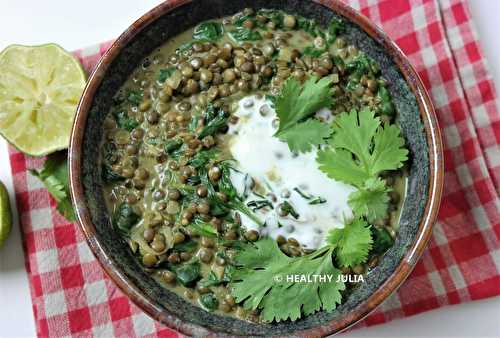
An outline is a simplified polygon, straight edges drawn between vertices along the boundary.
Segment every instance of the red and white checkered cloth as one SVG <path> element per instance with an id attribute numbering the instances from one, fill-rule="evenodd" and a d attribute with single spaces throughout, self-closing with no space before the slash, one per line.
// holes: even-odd
<path id="1" fill-rule="evenodd" d="M 495 90 L 473 26 L 467 4 L 461 0 L 354 0 L 348 2 L 382 27 L 400 46 L 417 69 L 432 97 L 443 133 L 445 149 L 445 179 L 443 200 L 438 222 L 428 248 L 405 284 L 377 310 L 359 325 L 371 325 L 414 314 L 443 306 L 500 295 L 500 202 L 499 198 L 500 176 L 500 115 L 497 109 Z M 41 166 L 41 160 L 29 158 L 11 148 L 10 157 L 26 255 L 26 267 L 28 271 L 38 336 L 150 336 L 177 337 L 178 334 L 158 324 L 143 313 L 122 294 L 104 273 L 89 250 L 83 236 L 76 226 L 65 221 L 54 209 L 54 203 L 38 181 L 27 173 L 27 169 Z M 87 70 L 91 69 L 109 44 L 99 46 L 75 52 Z"/>

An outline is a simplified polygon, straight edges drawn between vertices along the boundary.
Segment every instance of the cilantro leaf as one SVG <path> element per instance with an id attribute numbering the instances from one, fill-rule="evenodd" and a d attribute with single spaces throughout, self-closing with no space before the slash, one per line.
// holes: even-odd
<path id="1" fill-rule="evenodd" d="M 262 309 L 262 318 L 266 321 L 296 320 L 301 317 L 302 312 L 306 315 L 322 310 L 331 311 L 341 302 L 341 291 L 345 289 L 345 285 L 341 282 L 336 282 L 338 276 L 341 272 L 333 266 L 331 258 L 331 250 L 328 246 L 309 255 L 300 257 L 289 257 L 282 253 L 273 239 L 266 238 L 260 240 L 253 245 L 249 245 L 235 257 L 235 262 L 238 267 L 232 274 L 230 285 L 233 295 L 238 302 L 243 302 L 245 309 Z M 331 282 L 303 283 L 287 280 L 287 276 L 294 275 L 333 275 Z M 276 276 L 280 276 L 283 281 L 276 281 Z"/>
<path id="2" fill-rule="evenodd" d="M 310 151 L 312 146 L 318 145 L 324 142 L 324 138 L 328 137 L 331 132 L 326 125 L 317 120 L 309 120 L 302 122 L 323 107 L 330 107 L 333 102 L 331 88 L 332 79 L 326 77 L 319 80 L 315 77 L 312 77 L 302 84 L 296 79 L 291 76 L 284 84 L 280 94 L 274 100 L 275 109 L 280 122 L 279 127 L 274 136 L 287 143 L 291 151 L 296 152 L 305 152 Z"/>
<path id="3" fill-rule="evenodd" d="M 314 119 L 310 119 L 295 125 L 283 131 L 280 135 L 280 140 L 287 142 L 291 151 L 296 153 L 301 152 L 308 152 L 314 146 L 324 143 L 324 139 L 329 137 L 331 133 L 331 128 L 326 124 Z"/>
<path id="4" fill-rule="evenodd" d="M 333 126 L 333 134 L 329 147 L 317 153 L 318 168 L 332 178 L 361 188 L 366 180 L 376 177 L 381 172 L 385 170 L 394 170 L 400 168 L 408 157 L 408 150 L 404 148 L 404 140 L 400 135 L 399 127 L 392 125 L 382 127 L 380 120 L 373 112 L 367 109 L 363 109 L 359 113 L 355 110 L 342 114 L 335 119 Z"/>
<path id="5" fill-rule="evenodd" d="M 351 266 L 351 267 L 364 262 L 367 260 L 368 254 L 372 246 L 372 240 L 370 228 L 367 222 L 361 219 L 354 219 L 351 223 L 345 224 L 344 228 L 340 229 L 333 229 L 329 231 L 326 241 L 331 246 L 335 248 L 336 260 L 339 265 L 344 266 Z"/>
<path id="6" fill-rule="evenodd" d="M 389 190 L 385 185 L 384 181 L 379 178 L 371 178 L 366 181 L 363 188 L 351 193 L 349 196 L 348 203 L 355 215 L 361 216 L 365 216 L 369 222 L 372 222 L 379 218 L 383 217 L 387 214 L 389 198 L 388 193 Z"/>
<path id="7" fill-rule="evenodd" d="M 292 127 L 297 123 L 313 114 L 323 107 L 329 107 L 333 104 L 332 91 L 330 86 L 332 82 L 330 78 L 326 77 L 319 80 L 315 77 L 311 77 L 303 84 L 293 77 L 290 77 L 284 84 L 280 94 L 276 97 L 275 104 L 276 112 L 280 122 L 278 130 L 274 136 L 280 136 L 286 130 Z"/>
<path id="8" fill-rule="evenodd" d="M 76 217 L 71 202 L 69 190 L 68 173 L 67 158 L 65 154 L 61 153 L 57 153 L 47 157 L 42 169 L 38 171 L 34 169 L 30 170 L 30 173 L 39 179 L 44 185 L 57 203 L 57 209 L 59 213 L 69 221 L 76 221 Z"/>

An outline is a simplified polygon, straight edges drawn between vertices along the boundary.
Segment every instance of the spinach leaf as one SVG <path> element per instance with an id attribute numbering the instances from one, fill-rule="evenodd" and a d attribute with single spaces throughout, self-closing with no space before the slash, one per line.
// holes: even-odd
<path id="1" fill-rule="evenodd" d="M 318 57 L 322 55 L 326 50 L 326 47 L 322 49 L 318 49 L 312 46 L 307 46 L 304 50 L 302 54 L 305 55 L 309 55 L 314 57 Z"/>
<path id="2" fill-rule="evenodd" d="M 213 42 L 218 40 L 222 36 L 223 32 L 223 27 L 221 23 L 215 22 L 204 22 L 195 27 L 193 34 L 193 39 L 198 40 L 205 40 Z"/>
<path id="3" fill-rule="evenodd" d="M 102 178 L 104 182 L 109 183 L 125 180 L 125 178 L 114 171 L 110 165 L 106 163 L 102 163 Z"/>
<path id="4" fill-rule="evenodd" d="M 249 41 L 254 41 L 261 40 L 262 38 L 261 34 L 257 31 L 248 29 L 243 27 L 236 27 L 235 29 L 229 32 L 230 37 L 236 41 L 238 42 Z"/>
<path id="5" fill-rule="evenodd" d="M 329 43 L 333 43 L 339 34 L 345 31 L 345 24 L 343 20 L 337 18 L 333 18 L 330 22 L 329 26 L 328 27 L 328 33 L 327 42 Z"/>
<path id="6" fill-rule="evenodd" d="M 164 147 L 164 149 L 167 154 L 171 154 L 175 151 L 181 148 L 183 144 L 183 141 L 179 139 L 175 139 L 177 140 L 172 140 L 167 142 Z"/>
<path id="7" fill-rule="evenodd" d="M 377 96 L 381 103 L 381 113 L 391 116 L 395 113 L 394 103 L 393 105 L 392 101 L 391 96 L 389 92 L 385 86 L 380 86 L 377 93 Z"/>
<path id="8" fill-rule="evenodd" d="M 106 143 L 103 148 L 103 154 L 104 160 L 102 164 L 102 170 L 101 174 L 104 182 L 108 183 L 120 181 L 126 179 L 120 175 L 113 170 L 111 164 L 113 160 L 116 155 L 117 149 L 116 145 L 113 143 Z"/>
<path id="9" fill-rule="evenodd" d="M 135 213 L 130 205 L 126 203 L 121 203 L 113 215 L 112 221 L 113 225 L 119 229 L 123 234 L 128 234 L 130 230 L 140 219 L 139 215 Z"/>
<path id="10" fill-rule="evenodd" d="M 191 42 L 187 42 L 179 46 L 176 50 L 177 53 L 183 54 L 190 50 L 194 42 L 192 40 Z"/>
<path id="11" fill-rule="evenodd" d="M 388 250 L 394 244 L 394 240 L 387 230 L 384 228 L 379 228 L 372 226 L 370 229 L 373 240 L 373 244 L 371 253 L 376 255 L 382 254 Z"/>
<path id="12" fill-rule="evenodd" d="M 196 242 L 192 240 L 188 240 L 174 245 L 173 250 L 175 250 L 181 252 L 193 252 L 198 246 L 197 242 Z"/>
<path id="13" fill-rule="evenodd" d="M 241 15 L 234 21 L 233 25 L 238 27 L 243 25 L 243 23 L 247 20 L 251 20 L 253 21 L 254 16 L 250 14 L 251 15 Z"/>
<path id="14" fill-rule="evenodd" d="M 161 83 L 165 82 L 174 72 L 177 69 L 174 67 L 168 67 L 170 68 L 160 69 L 158 77 L 158 81 Z"/>
<path id="15" fill-rule="evenodd" d="M 266 18 L 270 21 L 272 21 L 278 29 L 283 28 L 283 12 L 278 10 L 262 9 L 257 12 L 257 14 Z"/>
<path id="16" fill-rule="evenodd" d="M 143 98 L 144 94 L 143 92 L 138 90 L 136 91 L 132 91 L 134 90 L 130 91 L 129 92 L 127 98 L 128 101 L 133 104 L 138 105 L 140 104 Z"/>
<path id="17" fill-rule="evenodd" d="M 117 124 L 118 127 L 125 130 L 130 131 L 134 129 L 139 126 L 139 123 L 133 118 L 129 116 L 128 115 L 125 111 L 121 110 L 116 112 L 113 115 Z"/>
<path id="18" fill-rule="evenodd" d="M 306 32 L 310 34 L 314 37 L 320 36 L 323 37 L 325 35 L 323 31 L 316 21 L 317 20 L 311 19 L 309 19 L 299 16 L 297 18 L 297 25 L 298 29 L 304 30 Z"/>
<path id="19" fill-rule="evenodd" d="M 200 263 L 196 261 L 194 262 L 185 264 L 182 266 L 176 269 L 177 279 L 181 284 L 188 287 L 194 285 L 194 284 L 200 277 Z"/>
<path id="20" fill-rule="evenodd" d="M 221 284 L 226 281 L 222 279 L 219 279 L 213 271 L 210 271 L 210 273 L 207 278 L 207 279 L 200 281 L 198 284 L 203 287 L 207 287 L 216 286 Z"/>
<path id="21" fill-rule="evenodd" d="M 217 309 L 219 305 L 219 303 L 215 295 L 211 292 L 203 294 L 202 294 L 199 299 L 200 304 L 206 309 L 209 311 L 213 311 Z"/>

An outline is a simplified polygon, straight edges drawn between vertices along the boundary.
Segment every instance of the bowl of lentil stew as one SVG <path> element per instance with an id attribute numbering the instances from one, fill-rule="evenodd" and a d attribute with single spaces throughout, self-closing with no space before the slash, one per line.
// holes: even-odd
<path id="1" fill-rule="evenodd" d="M 79 106 L 70 148 L 70 172 L 71 188 L 80 224 L 95 255 L 116 284 L 147 313 L 164 324 L 190 335 L 271 335 L 322 336 L 340 331 L 364 317 L 402 283 L 420 255 L 430 234 L 437 212 L 442 181 L 442 153 L 439 133 L 431 103 L 419 78 L 394 43 L 365 18 L 340 2 L 258 1 L 174 1 L 162 4 L 137 21 L 112 46 L 91 76 Z M 262 144 L 266 135 L 258 134 L 241 142 L 223 140 L 264 130 L 247 116 L 273 117 L 273 102 L 289 77 L 304 83 L 309 77 L 328 78 L 334 91 L 339 90 L 335 114 L 368 104 L 382 121 L 397 122 L 409 153 L 404 169 L 391 177 L 382 177 L 392 190 L 388 212 L 398 217 L 396 223 L 385 217 L 383 223 L 372 225 L 390 235 L 391 246 L 365 264 L 355 264 L 349 270 L 366 276 L 369 282 L 349 288 L 333 311 L 320 311 L 292 320 L 261 321 L 258 311 L 247 311 L 228 290 L 225 271 L 232 257 L 229 242 L 258 243 L 261 237 L 272 237 L 286 257 L 301 258 L 320 245 L 311 235 L 301 242 L 283 232 L 295 226 L 291 233 L 301 234 L 294 221 L 296 211 L 283 195 L 256 200 L 243 199 L 225 201 L 236 187 L 222 190 L 220 181 L 241 170 L 231 165 L 231 148 L 250 143 Z M 284 219 L 284 226 L 268 222 L 268 229 L 252 226 L 252 218 L 267 207 Z M 359 55 L 369 57 L 369 74 L 349 77 L 344 67 Z M 335 199 L 305 193 L 298 187 L 288 192 L 324 207 Z M 306 31 L 298 43 L 290 36 L 280 36 L 295 30 Z M 238 209 L 229 222 L 217 208 Z M 332 22 L 342 22 L 342 31 L 327 32 Z M 243 185 L 258 194 L 264 193 L 255 182 Z M 222 145 L 219 156 L 215 162 L 210 151 Z M 332 34 L 331 48 L 326 52 L 324 44 Z M 212 194 L 219 204 L 205 203 Z M 246 130 L 240 120 L 250 120 Z M 222 35 L 221 40 L 211 41 L 214 36 Z M 160 175 L 154 166 L 162 166 Z M 182 230 L 193 225 L 194 231 Z M 315 116 L 319 121 L 329 116 Z M 257 225 L 263 220 L 258 218 L 253 223 Z M 312 159 L 299 158 L 303 163 Z"/>

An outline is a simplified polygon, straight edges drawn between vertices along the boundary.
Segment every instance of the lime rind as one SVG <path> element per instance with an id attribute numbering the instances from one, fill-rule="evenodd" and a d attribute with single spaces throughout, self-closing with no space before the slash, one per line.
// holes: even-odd
<path id="1" fill-rule="evenodd" d="M 31 46 L 11 45 L 0 53 L 0 134 L 10 143 L 21 151 L 33 156 L 41 156 L 67 148 L 73 120 L 78 102 L 86 82 L 86 74 L 78 60 L 55 43 L 38 46 Z"/>
<path id="2" fill-rule="evenodd" d="M 9 198 L 7 190 L 4 184 L 0 180 L 0 248 L 2 247 L 9 235 L 11 231 L 12 225 L 12 216 Z"/>

